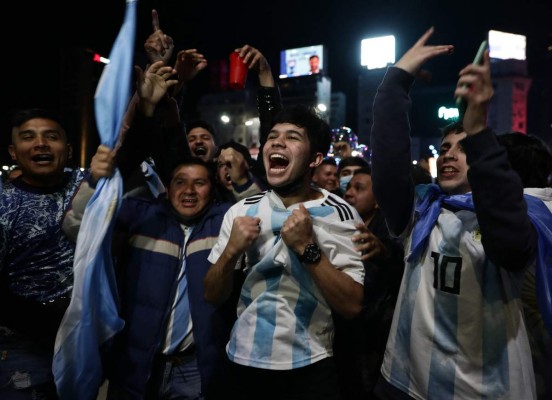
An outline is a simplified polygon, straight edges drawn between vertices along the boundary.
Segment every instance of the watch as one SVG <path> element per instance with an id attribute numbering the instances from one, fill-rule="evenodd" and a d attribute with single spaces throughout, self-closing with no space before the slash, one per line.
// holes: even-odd
<path id="1" fill-rule="evenodd" d="M 321 258 L 321 251 L 318 245 L 313 243 L 311 243 L 306 246 L 304 251 L 303 254 L 298 256 L 299 260 L 303 263 L 308 264 L 315 264 L 319 262 Z"/>

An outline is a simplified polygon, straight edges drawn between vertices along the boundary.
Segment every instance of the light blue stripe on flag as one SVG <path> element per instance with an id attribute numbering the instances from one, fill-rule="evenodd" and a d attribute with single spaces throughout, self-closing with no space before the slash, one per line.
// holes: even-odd
<path id="1" fill-rule="evenodd" d="M 82 400 L 95 399 L 103 378 L 100 346 L 123 328 L 124 322 L 119 318 L 117 310 L 117 295 L 115 279 L 111 257 L 111 244 L 113 224 L 121 203 L 122 189 L 122 179 L 118 169 L 111 179 L 102 178 L 98 183 L 94 194 L 87 205 L 77 240 L 74 265 L 74 285 L 71 302 L 58 331 L 54 352 L 53 371 L 58 393 L 61 399 L 77 399 Z M 127 0 L 124 22 L 116 39 L 109 57 L 110 63 L 105 66 L 95 96 L 95 115 L 101 143 L 113 148 L 117 142 L 124 115 L 130 96 L 136 25 L 136 14 L 137 0 Z"/>

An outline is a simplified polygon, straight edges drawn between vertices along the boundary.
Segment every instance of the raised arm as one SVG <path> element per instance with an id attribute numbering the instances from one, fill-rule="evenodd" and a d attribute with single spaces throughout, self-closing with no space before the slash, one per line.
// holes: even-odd
<path id="1" fill-rule="evenodd" d="M 537 249 L 537 234 L 527 214 L 527 206 L 523 197 L 523 186 L 518 174 L 511 168 L 505 148 L 499 144 L 495 135 L 487 126 L 487 116 L 488 106 L 493 95 L 490 68 L 490 59 L 487 51 L 483 65 L 471 64 L 461 70 L 455 95 L 463 96 L 467 103 L 467 108 L 464 116 L 463 123 L 467 136 L 461 143 L 464 149 L 469 167 L 468 176 L 481 233 L 482 242 L 487 256 L 497 265 L 511 270 L 522 269 L 533 262 Z"/>
<path id="2" fill-rule="evenodd" d="M 62 223 L 62 230 L 71 240 L 76 241 L 85 209 L 95 190 L 96 185 L 100 178 L 104 177 L 108 178 L 112 176 L 115 168 L 115 158 L 116 152 L 104 145 L 100 145 L 92 158 L 90 168 L 86 177 L 81 183 L 77 191 L 72 199 L 64 216 Z"/>
<path id="3" fill-rule="evenodd" d="M 410 220 L 414 202 L 414 184 L 411 177 L 411 154 L 409 113 L 411 105 L 409 91 L 414 81 L 415 75 L 427 60 L 440 55 L 453 53 L 453 46 L 449 45 L 430 46 L 426 44 L 433 33 L 433 28 L 429 28 L 420 38 L 403 56 L 394 66 L 389 68 L 376 94 L 373 110 L 373 123 L 370 142 L 372 149 L 372 177 L 374 194 L 385 218 L 392 234 L 396 236 L 403 232 Z"/>

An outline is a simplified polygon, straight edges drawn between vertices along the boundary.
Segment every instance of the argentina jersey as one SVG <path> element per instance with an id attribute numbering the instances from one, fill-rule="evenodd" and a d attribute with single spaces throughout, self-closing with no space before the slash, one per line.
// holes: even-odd
<path id="1" fill-rule="evenodd" d="M 241 216 L 260 217 L 261 232 L 255 243 L 246 252 L 247 275 L 241 290 L 238 306 L 238 318 L 234 325 L 227 349 L 229 359 L 238 364 L 260 368 L 279 370 L 293 369 L 309 365 L 333 354 L 333 322 L 330 307 L 304 265 L 298 260 L 297 255 L 286 246 L 280 236 L 281 227 L 293 209 L 298 208 L 299 204 L 286 208 L 276 194 L 270 190 L 242 200 L 231 207 L 225 216 L 219 238 L 209 257 L 210 263 L 215 263 L 228 242 L 234 218 Z M 355 250 L 351 238 L 356 231 L 355 224 L 363 223 L 357 211 L 339 197 L 320 189 L 324 197 L 304 203 L 313 220 L 313 228 L 317 243 L 333 265 L 362 285 L 364 277 L 364 269 L 360 258 L 361 254 Z"/>
<path id="2" fill-rule="evenodd" d="M 431 232 L 427 246 L 420 258 L 406 265 L 382 368 L 382 375 L 395 386 L 417 399 L 462 399 L 481 398 L 498 399 L 515 399 L 530 398 L 531 388 L 534 389 L 530 349 L 525 333 L 520 304 L 520 286 L 523 272 L 510 272 L 496 266 L 485 256 L 476 215 L 471 211 L 452 211 L 443 208 Z"/>

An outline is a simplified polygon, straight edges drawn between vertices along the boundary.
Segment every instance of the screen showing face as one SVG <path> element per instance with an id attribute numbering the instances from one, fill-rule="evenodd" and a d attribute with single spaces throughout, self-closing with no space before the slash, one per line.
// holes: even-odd
<path id="1" fill-rule="evenodd" d="M 321 73 L 322 71 L 324 59 L 324 45 L 316 45 L 305 47 L 292 49 L 288 49 L 281 51 L 280 64 L 280 78 L 285 78 L 302 76 Z"/>

